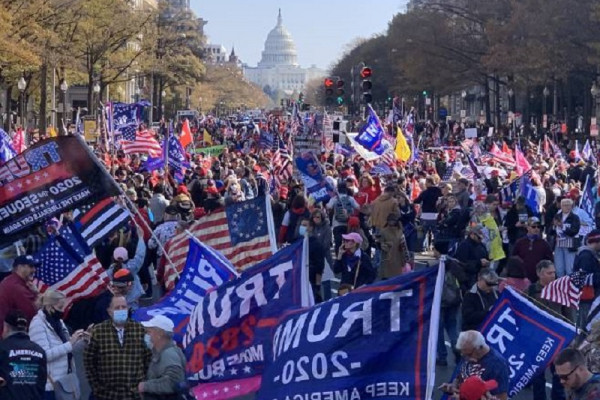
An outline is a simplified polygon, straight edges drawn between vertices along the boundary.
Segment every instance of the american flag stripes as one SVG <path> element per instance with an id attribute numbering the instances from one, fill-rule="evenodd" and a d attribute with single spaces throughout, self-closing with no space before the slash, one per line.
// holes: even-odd
<path id="1" fill-rule="evenodd" d="M 551 282 L 543 288 L 540 297 L 545 300 L 551 301 L 567 307 L 573 307 L 578 308 L 579 306 L 580 290 L 571 277 L 567 275 L 557 279 Z"/>
<path id="2" fill-rule="evenodd" d="M 277 135 L 273 141 L 273 158 L 272 162 L 273 168 L 273 174 L 281 181 L 287 181 L 292 177 L 293 173 L 293 165 L 292 158 L 288 151 L 287 147 L 283 141 L 280 136 Z"/>
<path id="3" fill-rule="evenodd" d="M 218 211 L 203 217 L 194 223 L 189 230 L 195 238 L 223 254 L 238 270 L 244 270 L 267 258 L 276 251 L 274 227 L 268 197 L 257 197 L 257 198 L 227 206 L 224 210 Z M 184 268 L 188 252 L 190 239 L 185 232 L 177 235 L 166 244 L 165 250 L 173 265 L 167 263 L 165 267 L 164 280 L 167 290 L 173 289 L 178 275 Z"/>
<path id="4" fill-rule="evenodd" d="M 42 265 L 36 270 L 35 283 L 40 291 L 43 292 L 50 288 L 64 293 L 67 299 L 67 309 L 76 300 L 97 295 L 105 289 L 109 281 L 108 275 L 79 233 L 68 225 L 64 225 L 58 235 L 51 237 L 34 257 Z"/>
<path id="5" fill-rule="evenodd" d="M 75 226 L 89 247 L 92 248 L 98 244 L 106 237 L 116 230 L 120 228 L 128 222 L 131 215 L 129 211 L 115 202 L 112 198 L 107 198 L 81 213 L 77 213 L 75 217 Z"/>
<path id="6" fill-rule="evenodd" d="M 159 157 L 162 153 L 162 149 L 159 143 L 155 138 L 153 132 L 146 130 L 137 132 L 134 141 L 129 140 L 125 140 L 121 141 L 121 145 L 122 149 L 126 154 L 139 153 L 146 153 L 153 157 Z"/>

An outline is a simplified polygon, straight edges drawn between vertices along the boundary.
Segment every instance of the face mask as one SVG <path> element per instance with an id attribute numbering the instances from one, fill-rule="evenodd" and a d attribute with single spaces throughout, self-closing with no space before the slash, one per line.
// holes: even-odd
<path id="1" fill-rule="evenodd" d="M 144 336 L 144 340 L 145 344 L 149 350 L 153 348 L 153 346 L 152 340 L 149 334 L 145 334 Z"/>
<path id="2" fill-rule="evenodd" d="M 128 310 L 115 310 L 113 313 L 113 321 L 118 324 L 121 324 L 126 322 L 128 317 Z"/>
<path id="3" fill-rule="evenodd" d="M 60 319 L 62 320 L 64 312 L 59 310 L 53 309 L 51 313 L 53 317 Z"/>
<path id="4" fill-rule="evenodd" d="M 307 234 L 307 230 L 306 226 L 302 226 L 302 224 L 299 228 L 299 235 L 304 236 Z"/>

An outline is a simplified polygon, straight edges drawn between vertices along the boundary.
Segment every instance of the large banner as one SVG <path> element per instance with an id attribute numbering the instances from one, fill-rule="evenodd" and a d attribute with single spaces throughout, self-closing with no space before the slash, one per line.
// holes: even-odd
<path id="1" fill-rule="evenodd" d="M 157 315 L 164 315 L 172 320 L 175 327 L 174 338 L 177 343 L 181 344 L 186 331 L 190 315 L 196 305 L 202 301 L 208 291 L 238 276 L 233 265 L 218 252 L 194 238 L 190 238 L 187 260 L 178 282 L 174 289 L 156 304 L 136 310 L 133 315 L 134 319 L 141 322 L 146 321 Z"/>
<path id="2" fill-rule="evenodd" d="M 321 166 L 315 154 L 315 153 L 307 151 L 301 152 L 295 149 L 294 158 L 294 162 L 299 175 L 304 183 L 308 195 L 313 197 L 317 201 L 327 202 L 330 197 L 329 193 L 333 191 L 334 187 L 328 182 Z"/>
<path id="3" fill-rule="evenodd" d="M 576 334 L 574 326 L 542 310 L 516 291 L 507 286 L 483 323 L 480 330 L 484 336 L 488 344 L 499 352 L 508 361 L 510 369 L 508 398 L 513 397 L 530 383 L 534 376 L 544 372 L 556 355 L 572 341 Z"/>
<path id="4" fill-rule="evenodd" d="M 198 385 L 193 389 L 198 398 L 224 399 L 242 395 L 258 389 L 267 360 L 271 359 L 271 334 L 279 316 L 287 311 L 310 305 L 305 251 L 303 241 L 299 241 L 283 249 L 270 258 L 247 270 L 238 279 L 225 283 L 207 294 L 192 312 L 184 341 L 187 364 L 188 382 Z"/>
<path id="5" fill-rule="evenodd" d="M 16 238 L 37 223 L 78 206 L 103 198 L 119 194 L 118 186 L 79 136 L 62 136 L 47 139 L 38 143 L 0 166 L 0 231 L 4 239 Z"/>
<path id="6" fill-rule="evenodd" d="M 369 286 L 362 287 L 346 295 L 293 314 L 284 319 L 276 326 L 272 343 L 272 357 L 264 374 L 261 388 L 257 398 L 264 400 L 291 399 L 416 399 L 423 400 L 430 399 L 433 390 L 438 326 L 444 265 L 404 275 Z"/>
<path id="7" fill-rule="evenodd" d="M 573 340 L 576 334 L 574 326 L 567 322 L 544 311 L 509 286 L 507 286 L 482 324 L 480 329 L 488 345 L 496 350 L 507 360 L 510 368 L 508 398 L 513 397 L 529 384 L 535 376 L 543 373 L 557 354 Z M 465 371 L 461 363 L 456 369 L 454 375 L 470 375 L 483 373 L 483 371 Z"/>

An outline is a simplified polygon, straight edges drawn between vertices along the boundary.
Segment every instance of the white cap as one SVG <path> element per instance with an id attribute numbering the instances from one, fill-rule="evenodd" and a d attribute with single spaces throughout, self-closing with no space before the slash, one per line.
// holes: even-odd
<path id="1" fill-rule="evenodd" d="M 158 328 L 166 332 L 173 333 L 174 329 L 174 323 L 170 319 L 166 317 L 161 315 L 156 315 L 152 319 L 148 321 L 142 322 L 142 325 L 147 328 Z"/>

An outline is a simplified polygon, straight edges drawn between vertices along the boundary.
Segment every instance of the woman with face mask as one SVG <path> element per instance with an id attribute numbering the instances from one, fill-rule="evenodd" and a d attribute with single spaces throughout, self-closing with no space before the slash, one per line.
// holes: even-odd
<path id="1" fill-rule="evenodd" d="M 75 362 L 73 358 L 73 352 L 82 350 L 89 336 L 88 332 L 79 330 L 70 335 L 68 330 L 62 319 L 65 305 L 65 294 L 48 288 L 39 298 L 40 309 L 31 322 L 29 329 L 30 339 L 45 350 L 47 358 L 47 369 L 48 377 L 46 385 L 46 394 L 45 399 L 55 399 L 54 387 L 68 380 L 70 385 L 74 384 L 79 385 L 75 371 Z"/>

